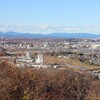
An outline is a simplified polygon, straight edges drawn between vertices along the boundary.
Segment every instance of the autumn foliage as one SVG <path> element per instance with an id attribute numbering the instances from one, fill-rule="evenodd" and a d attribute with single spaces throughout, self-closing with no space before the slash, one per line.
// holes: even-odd
<path id="1" fill-rule="evenodd" d="M 68 69 L 64 70 L 52 69 L 38 69 L 22 68 L 18 68 L 12 65 L 5 61 L 0 64 L 0 100 L 99 100 L 99 94 L 100 92 L 98 88 L 100 85 L 100 84 L 97 84 L 92 76 L 88 74 L 81 74 Z"/>

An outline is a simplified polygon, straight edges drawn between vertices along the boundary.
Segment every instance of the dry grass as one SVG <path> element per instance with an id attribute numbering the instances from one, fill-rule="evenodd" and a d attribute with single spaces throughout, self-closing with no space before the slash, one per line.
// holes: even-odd
<path id="1" fill-rule="evenodd" d="M 51 64 L 58 63 L 62 63 L 60 64 L 64 63 L 62 64 L 67 63 L 73 66 L 80 66 L 90 69 L 96 68 L 100 68 L 100 66 L 92 65 L 80 62 L 79 60 L 71 59 L 61 58 L 50 56 L 46 56 L 44 57 L 45 61 L 46 62 Z"/>

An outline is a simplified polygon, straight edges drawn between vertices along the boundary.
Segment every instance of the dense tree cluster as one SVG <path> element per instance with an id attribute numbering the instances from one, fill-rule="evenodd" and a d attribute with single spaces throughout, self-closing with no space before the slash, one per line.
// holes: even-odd
<path id="1" fill-rule="evenodd" d="M 97 85 L 94 79 L 91 75 L 85 74 L 81 74 L 68 69 L 64 70 L 50 69 L 38 69 L 22 68 L 18 68 L 14 66 L 9 64 L 9 63 L 5 61 L 0 64 L 0 100 L 99 100 L 99 92 L 100 92 L 98 88 L 100 84 Z"/>

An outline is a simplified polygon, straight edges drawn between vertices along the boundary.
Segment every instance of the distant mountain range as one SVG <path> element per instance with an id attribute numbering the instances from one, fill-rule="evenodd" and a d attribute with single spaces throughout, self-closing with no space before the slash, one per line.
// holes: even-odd
<path id="1" fill-rule="evenodd" d="M 0 37 L 13 38 L 100 38 L 100 35 L 87 33 L 58 33 L 44 34 L 37 34 L 27 33 L 13 32 L 7 32 L 3 33 L 5 32 L 0 32 Z"/>

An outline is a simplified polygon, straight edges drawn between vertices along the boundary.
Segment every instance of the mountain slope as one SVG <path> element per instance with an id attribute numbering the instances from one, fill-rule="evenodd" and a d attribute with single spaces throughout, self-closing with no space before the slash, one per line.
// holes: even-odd
<path id="1" fill-rule="evenodd" d="M 7 32 L 3 33 L 5 32 L 0 32 L 0 37 L 14 38 L 100 38 L 100 35 L 85 33 L 58 33 L 44 34 L 35 34 L 27 33 L 13 32 Z"/>

